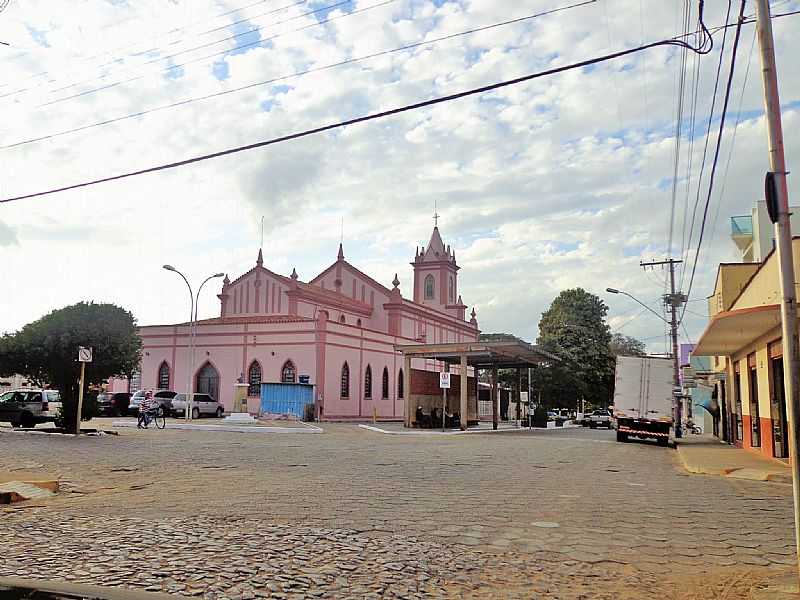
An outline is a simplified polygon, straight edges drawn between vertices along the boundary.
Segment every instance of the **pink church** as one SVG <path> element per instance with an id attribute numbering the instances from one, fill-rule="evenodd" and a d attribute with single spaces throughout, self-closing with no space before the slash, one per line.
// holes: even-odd
<path id="1" fill-rule="evenodd" d="M 389 289 L 346 261 L 341 244 L 336 261 L 307 283 L 300 280 L 295 270 L 287 278 L 264 267 L 261 249 L 254 267 L 232 281 L 226 276 L 219 294 L 221 316 L 197 322 L 194 363 L 190 367 L 194 392 L 208 392 L 223 403 L 227 412 L 233 410 L 235 385 L 242 381 L 248 384 L 248 412 L 259 413 L 261 382 L 312 384 L 317 416 L 325 420 L 371 418 L 374 412 L 382 419 L 402 419 L 404 415 L 403 358 L 393 347 L 398 344 L 463 342 L 477 340 L 479 332 L 474 309 L 468 322 L 465 316 L 466 308 L 458 291 L 458 270 L 454 251 L 444 244 L 436 226 L 426 248 L 418 248 L 412 265 L 414 273 L 413 299 L 403 298 L 396 275 Z M 186 391 L 189 330 L 188 324 L 142 326 L 143 355 L 139 382 L 114 381 L 114 389 L 137 387 Z M 433 361 L 413 360 L 413 371 L 440 371 Z"/>

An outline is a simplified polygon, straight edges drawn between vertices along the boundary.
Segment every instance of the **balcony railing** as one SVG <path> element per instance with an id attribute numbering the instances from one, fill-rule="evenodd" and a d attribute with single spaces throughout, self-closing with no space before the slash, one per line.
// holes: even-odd
<path id="1" fill-rule="evenodd" d="M 745 216 L 737 216 L 731 217 L 731 236 L 753 236 L 753 227 L 752 216 L 743 215 Z"/>

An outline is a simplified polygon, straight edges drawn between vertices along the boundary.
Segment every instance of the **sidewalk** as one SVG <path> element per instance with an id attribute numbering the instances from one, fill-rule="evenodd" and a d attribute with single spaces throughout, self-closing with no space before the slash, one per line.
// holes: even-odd
<path id="1" fill-rule="evenodd" d="M 676 440 L 677 450 L 684 467 L 689 473 L 713 475 L 759 481 L 771 481 L 791 484 L 791 473 L 788 465 L 783 465 L 779 462 L 721 442 L 711 435 L 693 435 Z"/>

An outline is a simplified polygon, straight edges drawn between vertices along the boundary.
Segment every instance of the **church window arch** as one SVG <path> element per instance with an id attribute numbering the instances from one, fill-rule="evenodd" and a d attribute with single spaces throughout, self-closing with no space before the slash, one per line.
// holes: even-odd
<path id="1" fill-rule="evenodd" d="M 170 369 L 169 364 L 164 360 L 159 367 L 158 372 L 157 389 L 170 389 Z"/>
<path id="2" fill-rule="evenodd" d="M 341 372 L 340 398 L 349 398 L 350 384 L 350 374 L 349 367 L 347 361 L 343 365 Z"/>
<path id="3" fill-rule="evenodd" d="M 382 378 L 382 396 L 381 394 L 382 399 L 389 399 L 389 377 L 388 368 L 384 367 Z"/>
<path id="4" fill-rule="evenodd" d="M 253 360 L 248 369 L 248 376 L 247 380 L 248 384 L 248 396 L 259 396 L 260 394 L 262 378 L 262 368 L 260 364 L 257 360 Z"/>
<path id="5" fill-rule="evenodd" d="M 296 383 L 296 368 L 294 364 L 291 360 L 287 360 L 282 367 L 281 372 L 281 383 Z"/>
<path id="6" fill-rule="evenodd" d="M 435 295 L 435 280 L 432 274 L 430 274 L 425 277 L 424 284 L 424 299 L 433 299 Z"/>
<path id="7" fill-rule="evenodd" d="M 399 370 L 397 387 L 398 389 L 398 398 L 404 398 L 404 378 L 403 369 Z"/>
<path id="8" fill-rule="evenodd" d="M 364 398 L 372 398 L 372 373 L 371 366 L 368 364 L 365 371 L 364 382 Z"/>
<path id="9" fill-rule="evenodd" d="M 449 300 L 451 303 L 454 301 L 455 291 L 454 279 L 451 275 L 449 278 L 449 283 L 448 296 Z"/>

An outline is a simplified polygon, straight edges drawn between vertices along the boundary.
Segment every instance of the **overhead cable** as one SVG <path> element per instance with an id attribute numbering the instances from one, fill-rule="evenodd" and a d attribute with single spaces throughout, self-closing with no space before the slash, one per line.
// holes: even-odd
<path id="1" fill-rule="evenodd" d="M 394 48 L 319 66 L 224 90 L 205 95 L 190 98 L 76 127 L 54 133 L 21 140 L 0 146 L 0 151 L 36 142 L 52 139 L 121 121 L 143 116 L 157 112 L 219 97 L 315 73 L 420 47 L 432 45 L 440 42 L 497 28 L 514 24 L 573 8 L 596 2 L 598 0 L 586 0 L 579 3 L 561 7 L 509 20 L 417 42 Z"/>
<path id="2" fill-rule="evenodd" d="M 720 120 L 713 161 L 710 174 L 707 194 L 700 229 L 698 242 L 695 254 L 687 293 L 690 297 L 700 255 L 709 207 L 713 192 L 714 178 L 718 161 L 731 89 L 735 67 L 738 45 L 740 39 L 741 27 L 744 17 L 744 11 L 746 0 L 741 0 L 739 19 L 739 25 L 736 29 L 729 72 Z M 682 321 L 686 308 L 685 304 L 680 320 Z"/>
<path id="3" fill-rule="evenodd" d="M 713 41 L 702 19 L 704 7 L 704 0 L 699 0 L 700 20 L 704 36 L 697 48 L 679 40 L 667 39 L 577 62 L 541 71 L 515 78 L 443 96 L 309 129 L 245 145 L 238 146 L 215 152 L 95 179 L 41 191 L 0 199 L 0 203 L 5 203 L 38 197 L 91 186 L 184 166 L 212 159 L 235 154 L 310 136 L 351 125 L 370 121 L 452 101 L 463 98 L 496 90 L 571 70 L 577 69 L 662 46 L 687 47 L 694 52 L 707 55 L 713 48 Z"/>

